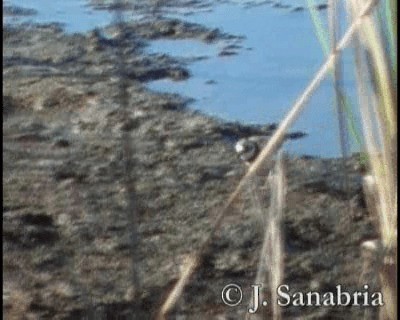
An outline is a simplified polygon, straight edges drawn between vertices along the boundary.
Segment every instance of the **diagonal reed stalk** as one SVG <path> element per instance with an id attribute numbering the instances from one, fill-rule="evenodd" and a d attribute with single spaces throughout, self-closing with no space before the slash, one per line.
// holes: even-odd
<path id="1" fill-rule="evenodd" d="M 216 232 L 220 228 L 222 221 L 234 202 L 242 191 L 247 182 L 264 165 L 269 162 L 273 154 L 280 148 L 284 141 L 285 135 L 289 129 L 294 123 L 301 113 L 303 109 L 313 93 L 331 69 L 337 58 L 341 50 L 348 46 L 354 35 L 363 23 L 365 17 L 369 15 L 376 4 L 376 0 L 369 0 L 364 5 L 343 36 L 336 47 L 327 58 L 325 62 L 320 68 L 317 73 L 280 124 L 278 128 L 239 183 L 222 208 L 218 212 L 213 226 L 210 232 L 204 237 L 199 249 L 194 253 L 192 258 L 185 268 L 181 277 L 161 306 L 156 317 L 157 320 L 166 319 L 168 313 L 172 310 L 190 279 L 201 263 L 203 257 L 209 248 L 209 246 Z"/>

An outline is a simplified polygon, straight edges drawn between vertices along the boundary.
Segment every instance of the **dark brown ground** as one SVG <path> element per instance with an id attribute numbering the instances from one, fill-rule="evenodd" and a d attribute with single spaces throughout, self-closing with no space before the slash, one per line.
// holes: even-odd
<path id="1" fill-rule="evenodd" d="M 186 102 L 179 96 L 149 92 L 145 87 L 146 81 L 168 77 L 180 81 L 190 76 L 183 63 L 166 56 L 148 55 L 142 50 L 146 40 L 158 37 L 179 38 L 195 38 L 206 41 L 231 38 L 220 31 L 172 20 L 159 20 L 154 23 L 123 26 L 119 41 L 112 33 L 109 39 L 101 39 L 93 33 L 82 35 L 66 35 L 55 25 L 5 27 L 3 43 L 3 171 L 3 314 L 6 319 L 148 319 L 154 314 L 165 295 L 178 278 L 184 260 L 199 247 L 204 236 L 210 231 L 217 212 L 237 185 L 247 168 L 234 153 L 233 142 L 242 137 L 272 133 L 274 126 L 256 127 L 222 122 L 187 109 Z M 294 290 L 333 291 L 339 283 L 348 291 L 360 289 L 366 281 L 373 288 L 373 279 L 361 280 L 363 267 L 359 243 L 376 236 L 371 219 L 364 208 L 358 157 L 346 160 L 349 188 L 344 190 L 343 160 L 291 157 L 286 161 L 288 176 L 288 191 L 282 229 L 285 237 L 285 281 Z M 221 288 L 232 282 L 242 285 L 246 294 L 254 281 L 264 231 L 250 185 L 226 218 L 199 270 L 186 289 L 171 319 L 243 319 L 248 298 L 238 307 L 230 308 L 221 302 Z M 359 307 L 293 308 L 283 310 L 286 319 L 361 319 L 365 310 Z M 121 52 L 126 59 L 123 76 L 127 89 L 128 105 L 121 106 L 121 70 L 117 68 Z M 138 272 L 140 288 L 135 287 L 132 274 Z M 139 296 L 134 298 L 134 291 L 139 289 Z M 138 240 L 132 239 L 136 229 Z"/>

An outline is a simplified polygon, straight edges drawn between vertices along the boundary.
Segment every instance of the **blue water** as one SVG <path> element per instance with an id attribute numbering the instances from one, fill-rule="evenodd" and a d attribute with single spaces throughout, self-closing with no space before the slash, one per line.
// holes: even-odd
<path id="1" fill-rule="evenodd" d="M 296 13 L 272 8 L 268 6 L 262 6 L 246 9 L 236 5 L 220 5 L 211 13 L 207 12 L 188 17 L 187 20 L 205 24 L 211 27 L 218 27 L 229 33 L 247 36 L 241 44 L 243 47 L 236 56 L 220 57 L 217 54 L 224 44 L 214 45 L 215 52 L 210 59 L 196 62 L 191 67 L 192 78 L 183 82 L 160 80 L 152 83 L 148 86 L 154 90 L 173 92 L 196 98 L 194 107 L 208 113 L 225 119 L 250 123 L 263 123 L 280 122 L 325 60 L 321 47 L 315 35 L 313 24 L 307 11 Z M 288 144 L 286 150 L 292 153 L 316 155 L 331 157 L 340 155 L 339 137 L 337 119 L 335 111 L 333 89 L 331 79 L 327 78 L 320 86 L 311 99 L 306 109 L 293 128 L 309 133 L 308 138 Z M 187 55 L 185 48 L 191 48 L 189 40 L 161 40 L 153 43 L 149 50 L 179 56 Z M 346 91 L 354 102 L 355 86 L 353 72 L 353 63 L 351 55 L 347 53 L 344 57 L 344 74 Z M 196 48 L 197 55 L 205 54 L 210 56 L 210 49 L 202 51 L 197 42 L 192 41 L 193 48 Z M 215 81 L 214 85 L 206 84 L 209 80 Z"/>
<path id="2" fill-rule="evenodd" d="M 207 56 L 209 58 L 191 63 L 189 67 L 192 77 L 185 81 L 177 82 L 166 80 L 155 81 L 148 84 L 149 89 L 165 92 L 174 92 L 196 99 L 191 107 L 223 119 L 248 123 L 279 123 L 305 88 L 324 61 L 322 49 L 315 35 L 314 27 L 307 11 L 293 13 L 288 10 L 273 8 L 269 5 L 247 7 L 240 4 L 227 3 L 214 6 L 212 10 L 204 10 L 191 15 L 175 14 L 188 21 L 199 23 L 233 34 L 246 36 L 244 40 L 238 43 L 243 48 L 236 50 L 238 55 L 219 57 L 218 53 L 229 43 L 206 44 L 195 40 L 163 40 L 153 41 L 147 50 L 154 53 L 165 53 L 181 57 Z M 288 144 L 285 149 L 291 153 L 317 155 L 327 157 L 340 156 L 338 127 L 334 104 L 333 86 L 329 77 L 320 86 L 314 94 L 293 129 L 308 132 L 308 137 Z M 37 9 L 38 15 L 31 17 L 21 17 L 22 22 L 28 19 L 40 22 L 62 22 L 67 32 L 81 32 L 111 23 L 113 14 L 103 10 L 93 10 L 86 6 L 84 0 L 14 0 L 5 2 L 23 7 Z M 346 91 L 354 103 L 356 97 L 352 58 L 349 51 L 344 57 L 344 74 Z M 126 16 L 132 19 L 141 17 L 130 14 Z M 296 5 L 301 5 L 302 0 L 296 0 Z M 345 24 L 345 16 L 341 21 Z"/>

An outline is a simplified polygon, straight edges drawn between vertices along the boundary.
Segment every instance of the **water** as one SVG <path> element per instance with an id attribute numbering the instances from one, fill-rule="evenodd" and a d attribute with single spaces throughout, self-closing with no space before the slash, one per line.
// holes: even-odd
<path id="1" fill-rule="evenodd" d="M 191 66 L 192 78 L 184 82 L 161 80 L 152 83 L 148 86 L 154 90 L 179 93 L 183 95 L 197 98 L 193 107 L 221 118 L 249 123 L 263 123 L 280 122 L 294 102 L 300 95 L 324 61 L 323 52 L 314 32 L 314 27 L 307 11 L 295 13 L 266 6 L 261 6 L 245 9 L 236 5 L 221 5 L 212 12 L 206 12 L 185 18 L 190 21 L 204 24 L 210 27 L 218 27 L 229 33 L 247 36 L 237 56 L 219 57 L 217 53 L 212 53 L 210 59 L 198 61 Z M 294 130 L 304 131 L 309 134 L 307 138 L 289 144 L 286 150 L 293 153 L 334 157 L 340 155 L 339 135 L 334 103 L 333 89 L 331 79 L 327 78 L 320 86 L 311 99 L 306 109 L 295 125 Z M 193 49 L 187 40 L 160 40 L 153 43 L 149 50 L 153 52 L 162 52 L 177 56 L 188 56 L 187 48 Z M 345 75 L 345 88 L 354 102 L 355 86 L 351 56 L 347 53 L 344 57 Z M 191 41 L 197 55 L 210 55 L 210 49 L 202 51 L 197 42 Z M 213 45 L 216 52 L 224 45 Z M 215 81 L 213 85 L 208 84 L 209 80 Z"/>
<path id="2" fill-rule="evenodd" d="M 217 55 L 227 43 L 206 44 L 195 40 L 160 40 L 152 42 L 147 51 L 155 53 L 165 53 L 175 56 L 184 57 L 207 56 L 208 59 L 196 61 L 189 66 L 192 77 L 185 81 L 177 82 L 166 80 L 155 81 L 148 84 L 149 89 L 165 92 L 174 92 L 196 99 L 191 107 L 223 119 L 248 123 L 279 123 L 305 88 L 324 61 L 322 49 L 316 38 L 313 25 L 307 11 L 293 13 L 286 9 L 273 8 L 269 5 L 249 7 L 238 4 L 226 3 L 214 6 L 213 10 L 201 10 L 192 15 L 174 14 L 185 20 L 202 24 L 236 35 L 243 35 L 247 38 L 238 44 L 242 46 L 237 55 L 221 57 Z M 333 103 L 334 99 L 331 79 L 329 78 L 322 83 L 309 102 L 305 110 L 293 128 L 308 133 L 308 137 L 288 144 L 285 149 L 292 153 L 334 157 L 340 155 L 338 127 Z M 22 17 L 21 20 L 32 19 L 39 22 L 63 22 L 67 32 L 83 32 L 98 26 L 103 26 L 112 22 L 113 14 L 103 10 L 93 10 L 85 6 L 84 0 L 12 0 L 5 3 L 38 10 L 38 15 L 31 17 Z M 347 53 L 344 57 L 346 91 L 353 102 L 356 95 L 351 55 Z M 296 0 L 296 5 L 301 5 L 301 0 Z M 139 17 L 129 14 L 130 19 Z"/>

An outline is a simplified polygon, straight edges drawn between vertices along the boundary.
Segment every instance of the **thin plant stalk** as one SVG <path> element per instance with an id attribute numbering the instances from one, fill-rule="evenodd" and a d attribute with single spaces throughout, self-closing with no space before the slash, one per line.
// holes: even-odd
<path id="1" fill-rule="evenodd" d="M 271 306 L 272 314 L 272 319 L 277 320 L 282 320 L 282 311 L 276 302 L 278 298 L 277 293 L 275 289 L 283 282 L 284 265 L 283 256 L 284 252 L 282 228 L 282 219 L 285 202 L 286 190 L 286 183 L 281 153 L 279 155 L 275 165 L 274 172 L 268 176 L 268 183 L 271 191 L 270 206 L 266 212 L 264 238 L 260 254 L 260 258 L 258 266 L 257 273 L 254 283 L 262 285 L 268 283 L 270 288 L 269 292 L 272 302 Z M 251 316 L 251 312 L 246 314 L 246 319 L 263 319 L 266 315 L 266 309 L 261 309 L 261 313 Z"/>
<path id="2" fill-rule="evenodd" d="M 345 157 L 349 154 L 350 150 L 349 142 L 347 133 L 348 131 L 361 151 L 362 148 L 362 139 L 355 123 L 356 123 L 355 117 L 353 112 L 349 97 L 345 94 L 343 89 L 341 86 L 335 85 L 335 90 L 336 108 L 338 116 L 339 128 L 339 136 L 342 155 Z M 338 17 L 337 0 L 329 0 L 328 4 L 329 22 L 329 26 L 331 38 L 331 42 L 329 46 L 328 36 L 324 28 L 321 16 L 316 7 L 314 0 L 306 0 L 313 24 L 316 31 L 316 35 L 326 57 L 328 57 L 330 52 L 330 48 L 336 48 L 337 38 L 339 34 L 335 29 L 338 23 Z M 332 76 L 335 82 L 337 78 L 341 78 L 337 72 L 342 62 L 338 61 L 332 71 Z"/>
<path id="3" fill-rule="evenodd" d="M 364 135 L 369 159 L 370 170 L 368 195 L 369 211 L 376 216 L 379 224 L 380 242 L 380 263 L 378 269 L 381 282 L 381 288 L 386 304 L 380 309 L 380 319 L 397 319 L 397 228 L 397 165 L 396 161 L 397 157 L 397 97 L 393 80 L 393 62 L 386 50 L 392 48 L 394 44 L 388 46 L 385 42 L 390 38 L 382 36 L 386 24 L 382 25 L 382 21 L 373 16 L 367 16 L 365 20 L 365 28 L 359 30 L 357 37 L 357 44 L 355 53 L 356 61 L 356 74 L 359 93 Z M 354 15 L 360 9 L 361 1 L 353 0 L 350 7 L 350 12 Z"/>
<path id="4" fill-rule="evenodd" d="M 344 189 L 347 194 L 348 192 L 348 177 L 345 159 L 349 156 L 349 151 L 347 134 L 348 132 L 346 125 L 346 120 L 345 115 L 343 93 L 344 92 L 343 85 L 342 60 L 339 54 L 333 66 L 333 82 L 335 97 L 335 103 L 339 129 L 339 136 L 343 162 L 342 165 L 345 177 L 344 182 Z M 337 4 L 337 0 L 329 0 L 328 7 L 330 38 L 331 48 L 336 48 L 337 43 L 337 39 L 340 33 L 339 12 Z"/>
<path id="5" fill-rule="evenodd" d="M 329 56 L 330 50 L 329 44 L 328 37 L 322 23 L 322 20 L 318 11 L 315 4 L 314 0 L 306 0 L 307 4 L 315 30 L 316 30 L 316 35 L 323 50 L 325 56 Z"/>
<path id="6" fill-rule="evenodd" d="M 274 178 L 272 182 L 272 191 L 273 189 L 271 204 L 271 210 L 269 210 L 269 221 L 267 233 L 268 237 L 267 240 L 269 244 L 269 254 L 272 258 L 270 262 L 271 263 L 269 275 L 270 291 L 272 306 L 273 320 L 282 320 L 282 311 L 276 302 L 278 298 L 276 290 L 283 282 L 284 272 L 284 248 L 283 241 L 282 222 L 283 212 L 285 205 L 286 193 L 287 187 L 282 158 L 281 153 L 278 157 L 276 167 Z"/>
<path id="7" fill-rule="evenodd" d="M 133 148 L 129 131 L 123 130 L 121 142 L 123 154 L 124 176 L 124 183 L 125 187 L 127 204 L 126 209 L 126 217 L 129 224 L 130 236 L 130 255 L 132 259 L 130 274 L 131 274 L 131 283 L 134 289 L 133 296 L 136 298 L 140 296 L 141 288 L 140 271 L 140 264 L 138 260 L 140 244 L 140 237 L 138 229 L 140 212 L 142 209 L 137 196 L 135 185 L 135 170 L 137 170 L 137 165 L 133 156 L 135 152 Z M 129 80 L 126 74 L 125 69 L 127 57 L 124 51 L 123 34 L 123 30 L 124 18 L 122 10 L 125 3 L 121 0 L 113 0 L 117 9 L 113 21 L 119 30 L 119 49 L 117 52 L 117 61 L 116 70 L 119 78 L 118 85 L 119 92 L 118 97 L 118 101 L 119 107 L 124 114 L 128 113 L 129 105 Z"/>

